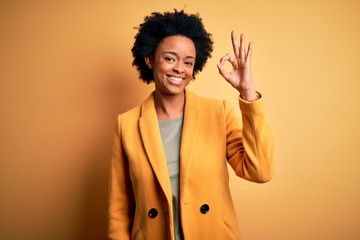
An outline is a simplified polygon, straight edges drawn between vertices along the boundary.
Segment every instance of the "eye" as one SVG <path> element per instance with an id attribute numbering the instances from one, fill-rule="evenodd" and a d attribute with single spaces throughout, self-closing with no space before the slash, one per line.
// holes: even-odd
<path id="1" fill-rule="evenodd" d="M 175 62 L 175 58 L 167 56 L 165 56 L 164 59 L 169 62 Z"/>
<path id="2" fill-rule="evenodd" d="M 193 66 L 194 64 L 194 62 L 188 61 L 187 60 L 184 64 L 187 66 Z"/>

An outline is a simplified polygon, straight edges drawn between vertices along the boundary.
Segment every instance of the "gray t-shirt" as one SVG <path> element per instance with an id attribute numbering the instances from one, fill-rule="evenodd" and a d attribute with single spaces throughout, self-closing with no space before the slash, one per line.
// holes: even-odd
<path id="1" fill-rule="evenodd" d="M 180 218 L 179 209 L 179 186 L 180 164 L 180 146 L 182 129 L 183 117 L 178 118 L 169 120 L 159 120 L 159 124 L 162 141 L 163 147 L 165 152 L 168 170 L 169 175 L 171 183 L 173 200 L 173 205 L 175 237 L 176 240 L 180 240 L 183 239 L 182 235 Z"/>

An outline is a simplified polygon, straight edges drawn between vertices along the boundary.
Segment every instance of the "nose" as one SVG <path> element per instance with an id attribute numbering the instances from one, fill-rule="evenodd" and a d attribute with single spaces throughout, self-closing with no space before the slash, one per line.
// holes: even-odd
<path id="1" fill-rule="evenodd" d="M 178 61 L 174 66 L 173 70 L 177 73 L 183 73 L 184 71 L 184 69 L 182 63 Z"/>

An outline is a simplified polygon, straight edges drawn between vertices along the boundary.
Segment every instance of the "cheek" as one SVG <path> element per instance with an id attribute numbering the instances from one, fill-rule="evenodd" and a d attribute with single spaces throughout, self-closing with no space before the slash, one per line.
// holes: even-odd
<path id="1" fill-rule="evenodd" d="M 158 71 L 163 73 L 168 72 L 172 70 L 172 66 L 170 64 L 162 63 L 164 64 L 159 64 L 158 69 Z"/>
<path id="2" fill-rule="evenodd" d="M 187 71 L 187 75 L 191 78 L 193 77 L 194 69 L 195 68 L 192 68 Z"/>

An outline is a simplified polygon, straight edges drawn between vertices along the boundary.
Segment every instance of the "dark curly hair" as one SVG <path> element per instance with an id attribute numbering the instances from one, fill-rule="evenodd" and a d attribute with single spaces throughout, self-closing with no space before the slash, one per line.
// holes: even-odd
<path id="1" fill-rule="evenodd" d="M 145 82 L 150 83 L 154 80 L 153 74 L 153 70 L 148 67 L 145 62 L 145 57 L 154 55 L 156 49 L 161 41 L 168 36 L 179 35 L 187 37 L 193 41 L 196 51 L 196 56 L 193 74 L 194 79 L 195 75 L 202 70 L 207 60 L 211 55 L 213 48 L 213 42 L 210 34 L 205 29 L 201 19 L 198 14 L 186 14 L 183 10 L 181 11 L 174 10 L 174 12 L 163 12 L 165 13 L 154 12 L 149 16 L 145 17 L 144 22 L 137 27 L 138 31 L 135 37 L 135 41 L 132 50 L 132 54 L 134 58 L 132 65 L 136 67 L 140 74 L 140 78 Z"/>

